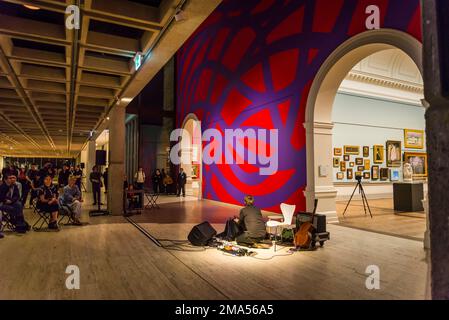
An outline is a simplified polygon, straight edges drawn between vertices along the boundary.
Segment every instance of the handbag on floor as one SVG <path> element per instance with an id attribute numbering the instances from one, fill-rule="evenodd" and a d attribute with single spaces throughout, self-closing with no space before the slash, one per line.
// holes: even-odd
<path id="1" fill-rule="evenodd" d="M 234 241 L 243 231 L 237 223 L 232 219 L 228 219 L 226 223 L 225 230 L 221 233 L 216 236 L 218 238 L 228 241 Z"/>

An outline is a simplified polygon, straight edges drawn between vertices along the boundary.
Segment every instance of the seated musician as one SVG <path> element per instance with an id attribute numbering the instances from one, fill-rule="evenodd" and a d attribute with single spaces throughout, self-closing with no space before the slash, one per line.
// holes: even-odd
<path id="1" fill-rule="evenodd" d="M 43 181 L 44 183 L 42 187 L 40 188 L 38 196 L 38 201 L 37 205 L 38 209 L 48 213 L 50 213 L 50 221 L 48 227 L 50 229 L 59 230 L 57 222 L 59 210 L 58 197 L 58 190 L 57 186 L 53 185 L 51 175 L 46 175 Z"/>
<path id="2" fill-rule="evenodd" d="M 254 197 L 250 195 L 247 195 L 244 200 L 245 204 L 245 207 L 241 209 L 239 217 L 235 217 L 234 221 L 239 224 L 240 227 L 244 232 L 238 236 L 237 236 L 236 240 L 238 244 L 247 245 L 252 245 L 265 239 L 266 235 L 266 228 L 265 223 L 263 220 L 261 210 L 254 205 Z"/>
<path id="3" fill-rule="evenodd" d="M 135 208 L 140 208 L 139 196 L 133 192 L 132 192 L 134 189 L 134 187 L 131 183 L 128 187 L 127 197 L 128 201 L 128 208 L 129 210 L 133 210 Z"/>

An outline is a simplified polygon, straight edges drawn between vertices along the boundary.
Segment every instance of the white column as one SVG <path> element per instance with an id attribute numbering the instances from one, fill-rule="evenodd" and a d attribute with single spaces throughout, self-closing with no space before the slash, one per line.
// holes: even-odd
<path id="1" fill-rule="evenodd" d="M 319 200 L 317 212 L 327 215 L 327 222 L 333 223 L 338 222 L 336 207 L 337 190 L 334 186 L 333 173 L 332 132 L 334 123 L 321 122 L 305 123 L 304 126 L 306 130 L 307 146 L 307 187 L 305 191 L 307 210 L 312 212 L 315 198 Z"/>
<path id="2" fill-rule="evenodd" d="M 111 111 L 109 125 L 109 147 L 108 186 L 108 211 L 113 215 L 123 215 L 123 187 L 125 171 L 125 114 L 126 108 L 117 104 Z"/>

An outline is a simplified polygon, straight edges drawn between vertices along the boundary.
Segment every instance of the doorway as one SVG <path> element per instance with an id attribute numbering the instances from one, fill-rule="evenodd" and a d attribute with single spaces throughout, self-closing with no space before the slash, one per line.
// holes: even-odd
<path id="1" fill-rule="evenodd" d="M 189 114 L 184 121 L 182 137 L 181 159 L 182 163 L 181 166 L 184 170 L 187 176 L 186 191 L 186 196 L 190 196 L 198 199 L 202 199 L 202 138 L 201 123 L 194 114 Z"/>

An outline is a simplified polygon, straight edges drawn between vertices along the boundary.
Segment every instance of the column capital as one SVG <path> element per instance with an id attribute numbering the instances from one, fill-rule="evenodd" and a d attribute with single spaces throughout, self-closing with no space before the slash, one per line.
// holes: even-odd
<path id="1" fill-rule="evenodd" d="M 303 123 L 303 125 L 306 130 L 306 134 L 314 134 L 312 133 L 319 134 L 325 134 L 332 135 L 332 131 L 334 127 L 334 123 L 330 122 L 305 122 L 307 123 Z"/>

